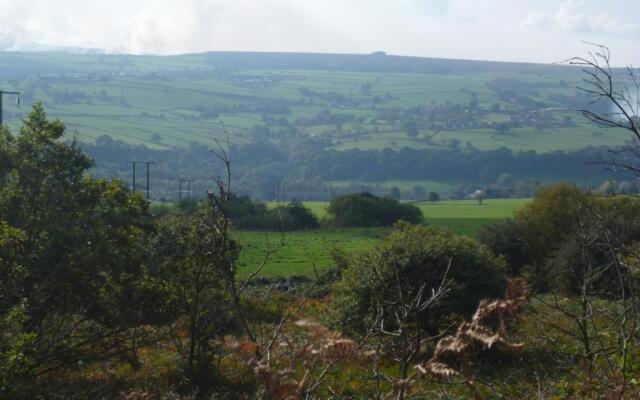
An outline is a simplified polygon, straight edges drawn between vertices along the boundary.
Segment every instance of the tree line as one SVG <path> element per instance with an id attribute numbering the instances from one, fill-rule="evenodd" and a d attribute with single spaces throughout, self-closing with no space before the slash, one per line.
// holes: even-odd
<path id="1" fill-rule="evenodd" d="M 636 186 L 632 174 L 611 172 L 589 164 L 610 157 L 611 149 L 588 147 L 580 150 L 539 153 L 532 151 L 515 152 L 507 148 L 485 151 L 460 147 L 435 149 L 365 150 L 354 149 L 341 151 L 333 150 L 311 140 L 301 140 L 284 145 L 263 141 L 231 146 L 237 193 L 265 200 L 275 200 L 279 195 L 306 200 L 327 200 L 339 194 L 361 190 L 375 190 L 378 183 L 390 180 L 428 180 L 458 184 L 462 191 L 488 185 L 508 191 L 495 191 L 496 197 L 527 197 L 533 195 L 541 182 L 560 180 L 584 181 L 586 177 L 596 186 L 611 178 L 632 182 L 631 188 Z M 189 176 L 193 181 L 194 192 L 204 193 L 207 183 L 212 177 L 212 164 L 206 147 L 197 144 L 184 148 L 158 150 L 114 140 L 106 135 L 97 139 L 95 143 L 81 143 L 82 149 L 97 161 L 93 169 L 98 176 L 131 178 L 129 162 L 133 160 L 155 160 L 151 176 L 154 200 L 172 200 L 178 197 L 178 177 Z M 407 192 L 406 196 L 412 199 L 413 193 Z M 510 180 L 500 179 L 509 174 Z M 348 182 L 337 186 L 336 182 Z M 425 186 L 427 192 L 433 191 Z"/>

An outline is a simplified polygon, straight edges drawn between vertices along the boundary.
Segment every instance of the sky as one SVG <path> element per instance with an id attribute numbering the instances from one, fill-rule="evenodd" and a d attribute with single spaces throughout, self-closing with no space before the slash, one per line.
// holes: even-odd
<path id="1" fill-rule="evenodd" d="M 21 51 L 49 46 L 96 48 L 109 53 L 154 54 L 162 55 L 212 51 L 266 51 L 299 52 L 364 53 L 383 50 L 389 54 L 448 58 L 550 63 L 585 54 L 591 49 L 582 42 L 595 42 L 607 45 L 612 51 L 613 64 L 640 66 L 640 0 L 31 0 L 0 0 L 0 50 Z"/>

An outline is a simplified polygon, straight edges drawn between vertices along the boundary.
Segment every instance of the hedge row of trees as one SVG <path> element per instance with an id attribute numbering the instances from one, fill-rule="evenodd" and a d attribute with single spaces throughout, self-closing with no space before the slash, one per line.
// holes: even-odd
<path id="1" fill-rule="evenodd" d="M 485 185 L 495 183 L 502 175 L 509 174 L 514 178 L 509 191 L 503 194 L 533 195 L 536 189 L 517 177 L 528 176 L 534 170 L 538 176 L 553 179 L 584 179 L 588 162 L 609 157 L 608 149 L 602 148 L 589 148 L 568 152 L 559 151 L 541 154 L 532 151 L 514 152 L 505 148 L 488 151 L 467 148 L 445 149 L 357 150 L 336 151 L 313 139 L 300 139 L 280 144 L 264 141 L 231 148 L 237 192 L 255 198 L 274 200 L 280 196 L 308 200 L 313 198 L 325 200 L 343 192 L 329 183 L 333 181 L 353 181 L 371 185 L 388 180 L 430 180 L 446 182 L 462 182 Z M 98 162 L 95 171 L 99 176 L 130 176 L 129 161 L 133 159 L 150 159 L 155 161 L 151 174 L 154 199 L 174 199 L 178 190 L 177 177 L 189 176 L 194 180 L 192 187 L 195 192 L 204 193 L 213 167 L 206 147 L 195 144 L 191 147 L 166 150 L 153 150 L 143 146 L 133 146 L 104 136 L 97 139 L 95 144 L 82 144 L 82 148 Z M 589 172 L 590 179 L 601 181 L 612 178 L 611 173 L 594 166 Z M 631 175 L 617 174 L 616 179 L 632 179 Z"/>
<path id="2" fill-rule="evenodd" d="M 229 199 L 229 217 L 234 228 L 242 230 L 256 230 L 285 231 L 314 229 L 319 228 L 322 224 L 327 227 L 392 227 L 396 222 L 403 221 L 416 224 L 424 223 L 424 218 L 419 208 L 412 204 L 401 203 L 396 199 L 389 197 L 378 197 L 369 193 L 364 192 L 338 196 L 331 200 L 327 209 L 328 217 L 321 222 L 311 210 L 298 200 L 292 200 L 287 205 L 276 204 L 272 207 L 268 207 L 267 203 L 253 200 L 246 196 L 231 195 Z M 153 207 L 154 215 L 161 216 L 172 214 L 191 215 L 196 212 L 201 205 L 198 200 L 190 198 L 177 203 L 175 208 L 163 205 Z M 438 200 L 432 195 L 433 202 Z"/>

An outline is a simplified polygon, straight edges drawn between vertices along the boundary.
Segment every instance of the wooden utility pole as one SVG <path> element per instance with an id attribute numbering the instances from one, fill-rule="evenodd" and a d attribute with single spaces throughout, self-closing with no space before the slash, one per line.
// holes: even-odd
<path id="1" fill-rule="evenodd" d="M 146 164 L 146 198 L 148 201 L 150 194 L 150 165 L 155 163 L 152 161 L 131 161 L 130 163 L 132 166 L 132 189 L 135 193 L 136 189 L 136 164 Z"/>
<path id="2" fill-rule="evenodd" d="M 182 197 L 183 189 L 182 191 L 183 186 L 183 182 L 187 182 L 187 197 L 190 198 L 191 192 L 191 188 L 190 190 L 191 182 L 194 181 L 190 178 L 178 178 L 179 184 L 179 201 L 183 200 L 182 199 Z"/>
<path id="3" fill-rule="evenodd" d="M 133 162 L 128 163 L 132 165 L 132 191 L 135 192 L 136 190 L 136 161 L 131 161 Z"/>
<path id="4" fill-rule="evenodd" d="M 150 190 L 150 165 L 154 163 L 151 161 L 147 161 L 146 163 L 145 161 L 146 167 L 146 199 L 149 200 Z"/>
<path id="5" fill-rule="evenodd" d="M 17 97 L 17 103 L 18 107 L 20 104 L 20 92 L 10 91 L 4 91 L 0 90 L 0 127 L 3 123 L 3 98 L 5 94 L 8 95 L 16 95 Z"/>

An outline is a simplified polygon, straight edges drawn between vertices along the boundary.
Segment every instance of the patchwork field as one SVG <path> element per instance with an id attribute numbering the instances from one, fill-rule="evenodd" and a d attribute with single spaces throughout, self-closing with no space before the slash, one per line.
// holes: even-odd
<path id="1" fill-rule="evenodd" d="M 254 232 L 240 231 L 233 234 L 243 247 L 240 261 L 242 273 L 246 273 L 262 263 L 267 249 L 278 249 L 269 258 L 263 269 L 262 276 L 314 275 L 314 271 L 320 272 L 331 266 L 331 255 L 333 248 L 341 248 L 352 254 L 372 248 L 383 239 L 390 229 L 379 228 L 367 229 L 354 228 L 350 229 L 322 229 L 306 231 L 287 232 L 284 236 L 273 232 Z M 446 201 L 430 204 L 419 204 L 429 225 L 449 229 L 459 234 L 472 235 L 482 226 L 512 216 L 514 212 L 524 206 L 530 199 L 488 199 L 481 205 L 472 200 Z M 326 202 L 304 202 L 319 218 L 327 218 Z"/>
<path id="2" fill-rule="evenodd" d="M 275 141 L 287 139 L 291 136 L 317 139 L 337 150 L 357 148 L 364 149 L 445 147 L 454 142 L 484 150 L 506 147 L 515 150 L 532 150 L 543 152 L 622 143 L 627 138 L 623 133 L 602 131 L 576 117 L 569 125 L 561 122 L 571 115 L 564 113 L 548 113 L 535 119 L 556 122 L 546 126 L 537 126 L 529 120 L 515 125 L 508 134 L 498 134 L 491 123 L 506 123 L 524 111 L 559 106 L 562 99 L 574 98 L 581 77 L 579 69 L 555 66 L 446 60 L 389 56 L 302 54 L 211 53 L 163 57 L 139 56 L 2 53 L 0 57 L 0 84 L 3 89 L 22 92 L 22 107 L 16 107 L 8 97 L 5 101 L 5 121 L 15 130 L 33 102 L 42 101 L 50 115 L 62 118 L 81 141 L 92 142 L 105 133 L 115 139 L 159 149 L 213 143 L 214 139 L 230 138 L 233 143 L 245 143 L 258 139 Z M 415 132 L 407 134 L 406 121 L 423 121 Z"/>

